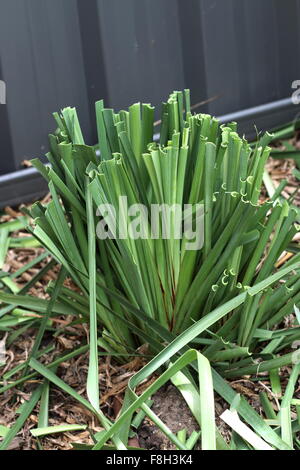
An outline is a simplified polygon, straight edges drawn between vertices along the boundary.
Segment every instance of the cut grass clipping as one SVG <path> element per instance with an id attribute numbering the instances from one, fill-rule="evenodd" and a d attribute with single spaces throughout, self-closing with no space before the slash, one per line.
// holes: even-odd
<path id="1" fill-rule="evenodd" d="M 268 144 L 273 137 L 267 133 L 253 147 L 238 135 L 236 122 L 221 126 L 216 119 L 204 114 L 191 115 L 189 91 L 172 93 L 162 108 L 160 142 L 153 142 L 154 108 L 147 104 L 134 104 L 126 111 L 115 112 L 105 108 L 102 101 L 95 103 L 99 145 L 92 147 L 85 144 L 75 109 L 67 108 L 54 116 L 58 127 L 50 138 L 49 167 L 36 160 L 32 162 L 49 183 L 52 200 L 46 206 L 36 203 L 30 211 L 35 223 L 28 229 L 63 268 L 56 284 L 49 286 L 51 302 L 5 291 L 0 294 L 0 299 L 8 305 L 30 309 L 42 314 L 35 346 L 27 365 L 32 368 L 28 377 L 44 376 L 45 382 L 33 394 L 14 426 L 5 435 L 0 448 L 7 447 L 39 400 L 45 405 L 50 382 L 64 390 L 95 414 L 105 430 L 94 437 L 95 449 L 128 448 L 128 439 L 134 428 L 131 424 L 141 412 L 148 416 L 178 449 L 188 449 L 197 444 L 203 449 L 298 449 L 299 407 L 293 401 L 294 388 L 299 375 L 299 366 L 295 364 L 284 396 L 275 409 L 266 394 L 261 396 L 266 419 L 261 418 L 243 397 L 239 397 L 224 379 L 262 372 L 273 377 L 280 367 L 292 365 L 297 354 L 291 348 L 300 338 L 297 316 L 289 329 L 280 325 L 286 316 L 292 314 L 300 300 L 300 253 L 285 261 L 285 255 L 297 230 L 297 212 L 275 192 L 270 200 L 263 203 L 259 201 L 265 163 L 270 153 Z M 86 401 L 55 374 L 59 361 L 45 367 L 39 362 L 41 341 L 51 315 L 58 313 L 76 313 L 90 323 L 89 364 Z M 119 418 L 112 424 L 101 412 L 99 405 L 98 361 L 103 351 L 121 358 L 146 342 L 153 359 L 130 380 Z M 200 428 L 200 433 L 187 440 L 183 434 L 176 436 L 148 406 L 151 395 L 170 379 L 184 396 Z M 158 237 L 151 236 L 151 208 L 152 204 L 184 207 L 190 203 L 193 226 L 200 227 L 197 249 L 189 249 L 190 240 L 186 233 L 181 238 L 177 236 L 177 219 L 172 211 L 169 215 L 170 229 L 168 238 L 163 236 L 164 221 L 160 220 Z M 232 406 L 223 418 L 234 431 L 229 446 L 214 425 L 214 391 Z M 120 197 L 127 197 L 127 205 L 143 204 L 147 211 L 130 215 L 119 209 Z M 124 229 L 129 232 L 134 222 L 143 226 L 139 238 L 112 236 Z M 159 378 L 138 397 L 134 391 L 141 382 L 160 372 Z M 41 436 L 50 433 L 45 409 L 34 435 Z M 83 297 L 61 285 L 67 273 L 82 291 Z M 116 209 L 116 218 L 98 209 L 105 204 Z M 110 235 L 104 240 L 97 237 L 99 222 Z M 3 313 L 3 320 L 10 318 L 10 311 Z M 16 382 L 26 382 L 26 374 Z M 4 385 L 0 392 L 4 392 L 10 385 Z"/>

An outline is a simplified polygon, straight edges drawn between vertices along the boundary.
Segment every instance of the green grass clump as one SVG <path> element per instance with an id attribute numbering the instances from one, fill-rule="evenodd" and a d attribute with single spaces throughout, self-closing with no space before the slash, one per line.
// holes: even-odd
<path id="1" fill-rule="evenodd" d="M 276 194 L 269 202 L 259 203 L 265 161 L 271 152 L 267 145 L 271 135 L 264 135 L 254 148 L 238 135 L 235 123 L 220 126 L 216 119 L 204 114 L 191 115 L 189 104 L 189 92 L 173 92 L 163 105 L 159 142 L 153 142 L 154 108 L 146 104 L 135 104 L 126 111 L 115 112 L 104 108 L 102 100 L 96 104 L 100 157 L 93 147 L 85 145 L 75 109 L 68 108 L 55 116 L 58 127 L 54 135 L 50 135 L 50 151 L 47 156 L 52 168 L 42 167 L 40 162 L 33 161 L 49 182 L 52 200 L 45 208 L 36 203 L 31 212 L 35 220 L 34 233 L 66 270 L 86 295 L 85 306 L 89 310 L 88 302 L 92 293 L 95 310 L 93 316 L 104 328 L 104 341 L 116 350 L 123 350 L 124 346 L 134 348 L 144 340 L 131 328 L 132 323 L 147 334 L 152 334 L 152 328 L 136 316 L 136 309 L 175 334 L 180 333 L 214 309 L 272 274 L 275 264 L 287 248 L 297 230 L 295 223 L 297 212 L 287 204 L 276 202 Z M 269 329 L 289 314 L 300 297 L 299 274 L 293 274 L 285 284 L 253 296 L 248 295 L 242 306 L 229 313 L 227 319 L 215 323 L 209 332 L 205 332 L 208 357 L 229 358 L 244 355 L 245 347 L 253 350 L 258 341 L 257 329 Z M 171 213 L 171 231 L 169 239 L 164 239 L 161 232 L 157 238 L 151 237 L 150 216 L 152 204 L 176 204 L 183 208 L 188 204 L 194 208 L 199 205 L 193 221 L 200 220 L 200 249 L 190 249 L 186 235 L 178 240 L 175 214 Z M 97 224 L 102 223 L 96 208 L 102 204 L 109 204 L 116 208 L 116 220 L 107 216 L 105 221 L 111 233 L 118 234 L 122 226 L 129 230 L 132 222 L 142 214 L 127 217 L 118 207 L 120 196 L 126 196 L 128 205 L 143 203 L 149 212 L 142 218 L 143 230 L 139 239 L 122 238 L 99 240 L 96 236 Z M 64 291 L 64 299 L 68 299 L 68 293 Z"/>
<path id="2" fill-rule="evenodd" d="M 51 166 L 45 166 L 38 160 L 32 161 L 48 182 L 52 198 L 46 206 L 36 203 L 30 211 L 35 223 L 29 230 L 63 268 L 57 284 L 49 286 L 51 302 L 0 292 L 0 300 L 26 308 L 44 311 L 30 365 L 33 370 L 66 391 L 96 414 L 106 430 L 94 447 L 100 450 L 111 437 L 117 449 L 126 448 L 132 416 L 140 408 L 161 428 L 178 448 L 186 449 L 183 439 L 172 434 L 146 404 L 152 394 L 170 378 L 181 389 L 202 430 L 201 441 L 202 449 L 223 448 L 227 445 L 215 429 L 213 390 L 223 397 L 269 445 L 279 449 L 291 448 L 297 427 L 291 428 L 292 391 L 284 400 L 284 413 L 272 418 L 283 429 L 281 438 L 244 400 L 239 398 L 223 379 L 259 372 L 268 372 L 293 363 L 294 352 L 286 350 L 300 338 L 300 327 L 284 329 L 281 324 L 285 317 L 293 312 L 300 299 L 300 253 L 296 255 L 277 272 L 276 265 L 286 252 L 297 230 L 297 211 L 275 191 L 271 200 L 260 202 L 265 163 L 270 153 L 268 144 L 273 136 L 267 133 L 254 146 L 238 135 L 236 122 L 222 125 L 208 114 L 191 114 L 189 91 L 171 93 L 167 102 L 162 105 L 159 143 L 154 141 L 154 108 L 147 104 L 134 104 L 126 111 L 115 112 L 105 108 L 102 101 L 95 104 L 99 144 L 94 147 L 85 144 L 75 108 L 67 108 L 54 115 L 57 125 L 55 133 L 49 136 L 50 152 L 46 155 Z M 45 368 L 36 360 L 47 323 L 53 312 L 63 311 L 75 313 L 90 324 L 89 369 L 87 384 L 88 401 L 79 396 L 56 376 L 51 368 Z M 154 357 L 130 382 L 120 419 L 113 426 L 99 409 L 98 359 L 100 349 L 120 356 L 134 351 L 144 343 L 149 343 L 149 351 Z M 169 213 L 170 230 L 169 237 L 164 236 L 164 217 L 160 219 L 157 237 L 153 234 L 151 207 L 165 204 L 183 209 L 190 207 L 190 231 L 184 230 L 187 216 L 178 224 L 175 210 Z M 167 365 L 160 378 L 138 398 L 134 389 L 144 380 Z M 232 447 L 265 447 L 246 431 L 242 436 L 246 444 L 233 440 Z M 63 286 L 63 278 L 69 275 L 82 291 L 82 296 Z M 127 197 L 127 205 L 136 209 L 130 216 L 119 207 L 120 197 Z M 197 249 L 191 249 L 191 230 L 196 228 Z M 130 237 L 132 226 L 140 230 L 140 238 Z M 299 371 L 297 367 L 293 373 L 290 390 L 294 390 L 295 378 Z M 97 236 L 101 228 L 108 234 L 105 240 Z M 271 414 L 267 398 L 262 396 L 265 409 Z M 41 391 L 34 398 L 34 404 L 40 399 Z M 129 236 L 118 236 L 126 230 Z"/>

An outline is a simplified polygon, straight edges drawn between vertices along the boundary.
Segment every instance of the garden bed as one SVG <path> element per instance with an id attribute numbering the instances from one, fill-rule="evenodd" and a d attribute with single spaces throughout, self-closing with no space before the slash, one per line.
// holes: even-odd
<path id="1" fill-rule="evenodd" d="M 31 220 L 28 210 L 20 212 L 8 207 L 0 220 L 0 234 L 2 238 L 1 253 L 1 276 L 3 305 L 0 305 L 0 322 L 4 359 L 0 371 L 0 434 L 6 447 L 17 450 L 42 449 L 53 449 L 69 450 L 74 448 L 89 449 L 100 445 L 105 425 L 107 433 L 112 422 L 118 424 L 120 417 L 128 405 L 126 399 L 135 402 L 150 389 L 155 391 L 151 394 L 151 404 L 146 398 L 134 411 L 127 441 L 128 448 L 161 449 L 192 448 L 199 449 L 206 445 L 208 449 L 214 447 L 216 439 L 219 448 L 238 449 L 272 445 L 276 448 L 288 448 L 292 442 L 295 449 L 300 447 L 300 408 L 299 368 L 297 363 L 290 359 L 297 337 L 299 319 L 296 306 L 295 311 L 289 310 L 286 315 L 276 312 L 280 320 L 269 328 L 265 327 L 254 330 L 246 324 L 244 326 L 251 338 L 244 337 L 240 326 L 239 338 L 232 337 L 228 331 L 228 342 L 218 336 L 226 326 L 226 321 L 217 324 L 216 328 L 209 331 L 210 326 L 213 327 L 214 321 L 208 327 L 209 335 L 191 337 L 190 341 L 183 343 L 183 347 L 176 350 L 176 354 L 182 352 L 183 357 L 190 357 L 188 365 L 192 366 L 196 360 L 203 361 L 201 368 L 206 372 L 202 380 L 207 380 L 207 390 L 210 390 L 210 366 L 199 352 L 208 345 L 208 356 L 211 362 L 226 379 L 231 388 L 229 393 L 224 380 L 212 397 L 208 391 L 208 397 L 213 400 L 208 407 L 215 417 L 217 437 L 211 439 L 205 429 L 206 436 L 200 436 L 199 424 L 205 413 L 205 400 L 201 394 L 201 379 L 200 383 L 200 394 L 193 384 L 195 369 L 184 375 L 185 387 L 179 382 L 183 380 L 182 371 L 186 371 L 187 364 L 182 365 L 154 390 L 155 382 L 167 374 L 169 369 L 162 369 L 163 364 L 174 369 L 177 363 L 181 364 L 182 358 L 178 355 L 175 364 L 170 351 L 166 357 L 166 365 L 164 361 L 144 375 L 145 366 L 150 367 L 152 358 L 156 356 L 152 348 L 157 344 L 156 335 L 160 330 L 156 323 L 148 323 L 153 329 L 153 344 L 149 335 L 149 329 L 146 323 L 139 339 L 140 345 L 134 348 L 121 341 L 122 335 L 113 337 L 114 325 L 110 325 L 110 317 L 101 310 L 102 304 L 95 296 L 93 305 L 93 285 L 91 272 L 96 274 L 96 267 L 93 261 L 93 253 L 90 249 L 94 225 L 91 217 L 93 208 L 91 196 L 84 194 L 82 188 L 86 183 L 79 178 L 77 182 L 65 163 L 61 168 L 56 168 L 57 161 L 53 161 L 53 167 L 57 172 L 56 177 L 53 170 L 42 170 L 39 163 L 35 162 L 41 171 L 51 176 L 52 180 L 50 184 L 51 196 L 47 196 L 42 203 L 52 210 L 43 212 L 39 206 L 34 206 L 32 210 L 40 231 L 35 231 L 36 238 L 25 232 L 25 226 Z M 281 249 L 279 258 L 274 257 L 276 269 L 283 269 L 286 276 L 289 272 L 289 265 L 299 253 L 299 235 L 293 225 L 294 219 L 299 222 L 296 213 L 300 198 L 298 188 L 298 171 L 294 159 L 279 159 L 270 158 L 265 167 L 271 179 L 265 175 L 265 185 L 259 197 L 259 189 L 251 187 L 252 179 L 240 180 L 242 187 L 241 192 L 249 191 L 252 206 L 261 207 L 274 197 L 274 208 L 277 199 L 285 199 L 295 207 L 291 211 L 291 226 L 286 226 L 288 233 L 291 233 L 291 240 L 280 239 L 280 229 L 288 214 L 288 209 L 279 216 L 279 229 L 271 230 L 272 237 L 265 239 L 266 251 L 272 254 L 271 248 L 276 242 Z M 50 235 L 55 224 L 46 225 L 51 220 L 63 224 L 62 216 L 68 218 L 70 212 L 74 218 L 77 243 L 84 256 L 86 253 L 80 225 L 82 207 L 81 202 L 87 196 L 87 209 L 89 252 L 89 286 L 87 286 L 83 269 L 79 262 L 75 270 L 73 263 L 78 262 L 72 259 L 68 244 L 63 240 L 63 247 L 57 256 L 64 260 L 70 255 L 70 259 L 64 264 L 70 268 L 69 272 L 65 271 L 63 276 L 57 263 L 41 244 L 42 239 L 45 245 L 50 244 L 45 234 Z M 116 307 L 119 317 L 121 312 L 126 311 L 125 319 L 132 326 L 133 319 L 137 316 L 137 304 L 140 309 L 139 301 L 143 302 L 143 298 L 136 297 L 131 285 L 126 286 L 125 291 L 132 303 L 120 296 L 119 280 L 115 301 L 110 304 L 111 314 Z M 251 306 L 251 297 L 259 294 L 260 290 L 255 291 L 255 277 L 266 261 L 266 257 L 262 256 L 253 267 L 253 272 L 250 276 L 246 265 L 242 273 L 250 284 L 254 283 L 253 291 L 249 290 L 250 296 L 245 298 L 248 302 L 248 307 L 241 311 L 245 315 L 249 314 Z M 71 198 L 68 186 L 60 181 L 61 196 L 65 206 L 64 212 L 59 213 L 60 202 L 56 192 L 57 174 L 61 174 L 64 169 L 69 186 L 78 191 L 77 198 Z M 237 428 L 227 423 L 225 409 L 232 418 L 238 412 L 244 419 L 250 409 L 250 421 L 245 423 L 247 427 L 246 436 L 241 433 L 239 423 Z M 79 310 L 86 311 L 92 315 L 94 307 L 99 309 L 98 312 L 107 328 L 99 338 L 93 322 L 93 316 L 90 317 L 92 328 L 90 328 L 88 318 Z M 141 135 L 145 140 L 147 128 L 143 129 L 138 122 L 136 106 L 125 120 L 132 118 L 138 130 L 132 143 L 135 152 L 143 140 L 136 136 Z M 175 329 L 174 319 L 168 319 L 162 332 L 163 346 L 169 351 L 174 338 L 172 334 Z M 212 287 L 223 289 L 225 299 L 229 304 L 234 300 L 227 289 L 227 277 L 236 275 L 233 268 L 230 274 L 224 272 L 220 281 Z M 287 143 L 297 149 L 299 145 L 299 132 L 282 143 L 273 144 L 275 151 L 292 149 L 286 147 Z M 208 317 L 212 304 L 218 309 L 217 295 L 209 293 L 208 300 L 205 296 L 202 307 Z M 277 295 L 266 288 L 271 284 L 268 280 L 273 272 L 272 266 L 265 270 L 264 280 L 258 279 L 264 283 L 261 289 L 264 295 Z M 103 123 L 111 120 L 111 114 L 99 104 L 98 127 L 103 130 Z M 260 222 L 250 234 L 245 243 L 255 243 L 259 234 L 259 229 L 265 230 L 267 223 Z M 103 449 L 121 445 L 113 433 L 113 443 L 109 436 L 101 445 Z M 82 144 L 75 143 L 75 153 L 80 152 L 86 156 L 89 152 L 93 157 L 93 151 Z M 178 327 L 179 340 L 184 337 L 195 320 L 191 316 L 191 321 L 183 328 Z M 237 146 L 240 142 L 235 131 L 235 126 L 226 130 Z M 113 138 L 110 133 L 107 143 L 102 140 L 102 154 L 109 153 L 109 146 Z M 284 282 L 292 283 L 292 276 L 285 282 L 280 278 L 280 274 L 273 274 L 278 285 L 278 289 L 284 286 Z M 167 274 L 161 286 L 163 305 L 165 293 L 169 281 Z M 228 259 L 233 266 L 239 266 L 238 251 L 236 255 Z M 211 244 L 204 241 L 204 261 L 211 249 Z M 222 316 L 229 322 L 231 317 L 226 315 L 238 308 L 241 302 L 228 309 L 228 313 Z M 65 122 L 74 120 L 74 115 L 68 109 L 64 116 Z M 198 408 L 192 408 L 196 393 L 202 408 L 200 413 Z M 92 160 L 89 175 L 91 179 L 98 173 Z M 216 137 L 216 125 L 213 119 L 210 123 L 214 136 L 209 136 L 213 141 Z M 117 257 L 113 267 L 116 277 L 124 274 L 119 272 Z M 66 161 L 69 157 L 69 150 L 73 144 L 69 142 L 64 148 Z M 271 192 L 280 188 L 284 179 L 288 181 L 276 197 Z M 217 198 L 212 187 L 205 187 L 212 199 Z M 214 150 L 214 143 L 210 142 L 206 149 L 210 156 Z M 257 170 L 256 180 L 260 182 L 263 172 L 263 167 Z M 83 293 L 83 289 L 88 289 L 90 303 L 86 303 Z M 195 271 L 191 270 L 191 276 L 195 276 L 201 265 L 195 262 Z M 236 193 L 232 191 L 232 200 L 228 202 L 234 209 Z M 280 427 L 282 440 L 271 430 Z M 79 130 L 73 122 L 73 130 L 80 141 Z M 212 416 L 208 415 L 203 418 L 207 419 L 208 427 L 212 425 Z M 104 292 L 110 294 L 111 284 L 104 285 Z M 241 289 L 242 286 L 234 285 L 236 279 L 232 279 L 232 289 Z M 170 105 L 173 113 L 175 97 L 172 94 Z M 134 393 L 130 383 L 137 377 L 142 377 L 134 384 Z M 191 179 L 192 195 L 198 190 Z M 151 114 L 151 108 L 145 105 L 144 112 L 149 113 L 148 118 Z M 208 231 L 206 235 L 211 241 L 215 235 Z M 295 340 L 293 344 L 285 340 L 289 335 Z M 298 267 L 293 265 L 292 275 L 298 273 Z M 249 346 L 254 344 L 251 359 L 249 354 Z M 136 321 L 133 327 L 140 328 L 142 322 Z M 191 350 L 183 349 L 190 343 L 194 344 Z M 56 115 L 57 122 L 62 126 L 63 120 Z M 70 273 L 76 274 L 72 277 L 78 280 L 77 284 L 70 278 Z M 171 145 L 166 134 L 164 145 Z M 97 366 L 95 360 L 93 346 L 96 346 Z M 114 248 L 110 246 L 110 256 L 114 255 Z M 152 158 L 156 158 L 156 148 L 154 147 Z M 241 341 L 241 348 L 237 347 L 236 340 Z M 207 200 L 205 192 L 206 204 L 210 207 L 211 201 Z M 98 412 L 97 389 L 100 399 Z M 158 358 L 166 350 L 162 352 L 156 351 Z M 107 261 L 104 254 L 102 260 L 103 264 Z M 270 203 L 269 211 L 275 211 Z M 133 269 L 129 261 L 127 269 Z M 171 304 L 174 299 L 174 291 L 171 296 Z M 228 178 L 228 172 L 223 170 L 224 175 Z M 225 135 L 223 145 L 228 143 Z M 215 344 L 210 337 L 217 338 Z M 282 408 L 287 414 L 283 418 Z M 187 385 L 189 394 L 184 393 Z M 209 280 L 213 275 L 208 271 Z M 121 143 L 126 147 L 126 139 Z M 213 171 L 210 169 L 205 167 L 204 171 Z M 225 214 L 231 214 L 227 210 L 225 206 Z M 143 308 L 138 311 L 144 315 Z M 144 177 L 144 170 L 139 170 Z M 101 302 L 106 302 L 100 295 Z M 69 313 L 64 315 L 64 308 Z M 145 339 L 148 334 L 149 344 Z M 251 169 L 256 168 L 254 162 Z M 103 267 L 98 264 L 99 271 Z M 171 121 L 177 123 L 177 118 Z M 120 145 L 120 151 L 125 150 Z M 170 307 L 164 304 L 166 310 Z M 196 319 L 198 324 L 202 319 Z M 37 390 L 42 391 L 37 396 Z M 21 296 L 26 295 L 25 301 Z M 120 114 L 119 119 L 125 117 Z M 187 134 L 183 137 L 187 141 Z M 133 184 L 140 185 L 139 181 Z M 245 291 L 249 288 L 247 283 Z M 286 207 L 284 202 L 281 207 Z M 170 440 L 169 430 L 172 435 Z M 187 312 L 191 312 L 187 306 Z M 142 145 L 147 146 L 145 141 Z M 154 184 L 154 194 L 156 189 Z"/>

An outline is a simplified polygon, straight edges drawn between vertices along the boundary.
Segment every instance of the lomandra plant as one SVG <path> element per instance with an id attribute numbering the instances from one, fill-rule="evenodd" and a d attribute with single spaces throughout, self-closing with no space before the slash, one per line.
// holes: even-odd
<path id="1" fill-rule="evenodd" d="M 75 109 L 67 108 L 55 116 L 58 127 L 54 135 L 50 135 L 50 151 L 47 156 L 52 167 L 46 167 L 36 160 L 32 161 L 48 181 L 53 200 L 44 208 L 39 202 L 30 210 L 35 222 L 34 234 L 64 267 L 86 296 L 80 299 L 70 291 L 63 290 L 63 302 L 80 301 L 87 312 L 90 293 L 96 298 L 94 318 L 104 329 L 103 343 L 115 350 L 134 348 L 145 341 L 131 329 L 132 323 L 147 334 L 154 335 L 152 327 L 132 311 L 138 309 L 147 318 L 154 320 L 176 335 L 216 308 L 270 275 L 297 231 L 295 223 L 297 214 L 287 203 L 276 203 L 276 192 L 271 200 L 261 203 L 260 198 L 264 166 L 271 150 L 266 146 L 271 137 L 268 133 L 262 137 L 254 149 L 238 135 L 235 123 L 220 126 L 216 119 L 204 114 L 191 115 L 189 91 L 173 93 L 162 107 L 160 142 L 153 142 L 154 108 L 147 104 L 135 104 L 126 111 L 115 112 L 104 108 L 102 100 L 96 104 L 96 112 L 99 144 L 96 148 L 85 145 Z M 255 296 L 246 296 L 246 301 L 204 335 L 209 342 L 213 338 L 213 347 L 207 346 L 208 357 L 220 356 L 222 350 L 227 349 L 226 357 L 237 354 L 257 342 L 257 329 L 279 324 L 287 313 L 291 313 L 300 296 L 299 274 L 294 274 L 284 284 Z M 162 208 L 160 221 L 153 235 L 153 207 Z M 135 208 L 131 212 L 119 204 L 126 199 L 126 208 Z M 191 230 L 184 231 L 187 216 Z M 239 347 L 225 345 L 222 338 Z M 137 229 L 133 237 L 132 224 Z M 178 219 L 178 208 L 183 209 Z M 167 223 L 169 231 L 164 233 Z M 220 338 L 217 346 L 215 337 Z"/>
<path id="2" fill-rule="evenodd" d="M 204 448 L 215 448 L 212 388 L 208 360 L 214 365 L 213 376 L 215 390 L 232 405 L 235 394 L 221 378 L 256 373 L 258 365 L 252 358 L 264 359 L 259 366 L 262 373 L 293 362 L 294 352 L 284 352 L 300 337 L 299 328 L 284 329 L 280 324 L 300 300 L 299 255 L 288 261 L 286 255 L 290 243 L 297 231 L 297 212 L 286 202 L 280 203 L 277 191 L 270 200 L 260 200 L 264 166 L 270 152 L 268 145 L 271 137 L 268 133 L 261 137 L 254 148 L 238 135 L 236 122 L 221 126 L 217 120 L 207 114 L 191 114 L 189 91 L 171 93 L 167 102 L 162 104 L 159 141 L 154 141 L 154 108 L 147 104 L 134 104 L 126 111 L 115 112 L 104 108 L 103 100 L 95 104 L 99 144 L 93 148 L 85 144 L 75 108 L 68 108 L 54 115 L 57 125 L 55 133 L 50 137 L 49 167 L 36 160 L 32 161 L 48 182 L 52 200 L 45 206 L 37 202 L 32 208 L 33 227 L 29 229 L 61 265 L 81 290 L 80 294 L 61 285 L 49 289 L 55 305 L 78 314 L 90 323 L 90 363 L 87 387 L 88 397 L 94 409 L 99 410 L 98 381 L 98 346 L 110 353 L 121 355 L 147 343 L 154 358 L 129 384 L 129 389 L 120 420 L 111 427 L 104 417 L 99 416 L 107 431 L 95 446 L 100 449 L 111 436 L 119 449 L 128 437 L 128 420 L 141 404 L 146 414 L 170 436 L 169 432 L 145 404 L 152 393 L 170 378 L 189 391 L 190 404 L 194 402 L 192 378 L 179 372 L 188 364 L 198 371 L 200 382 L 206 391 L 201 397 L 201 414 L 195 413 L 202 423 Z M 260 436 L 277 448 L 291 448 L 292 430 L 283 426 L 283 441 L 262 420 L 244 400 L 236 408 Z M 135 386 L 170 361 L 170 367 L 153 386 L 139 398 L 134 393 Z M 63 386 L 56 376 L 32 358 L 31 367 L 59 386 Z M 28 307 L 28 297 L 1 294 L 0 299 Z M 158 215 L 153 225 L 153 207 Z M 46 324 L 38 331 L 41 339 Z M 181 448 L 179 443 L 174 436 L 170 439 Z"/>

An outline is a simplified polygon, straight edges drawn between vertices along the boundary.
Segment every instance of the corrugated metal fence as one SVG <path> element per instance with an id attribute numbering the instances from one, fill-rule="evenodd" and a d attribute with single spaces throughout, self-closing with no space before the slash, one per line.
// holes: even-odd
<path id="1" fill-rule="evenodd" d="M 6 105 L 0 105 L 0 175 L 20 169 L 22 160 L 46 153 L 47 135 L 54 125 L 51 113 L 67 105 L 77 106 L 87 142 L 95 143 L 94 101 L 103 97 L 109 106 L 121 108 L 140 100 L 157 104 L 174 89 L 191 88 L 193 103 L 217 96 L 215 100 L 202 107 L 203 111 L 219 115 L 291 96 L 291 82 L 300 78 L 300 31 L 299 26 L 300 0 L 263 0 L 35 0 L 0 0 L 0 79 L 5 81 L 7 89 Z M 260 127 L 270 127 L 292 117 L 297 111 L 291 107 L 284 112 L 274 113 L 257 122 Z"/>

